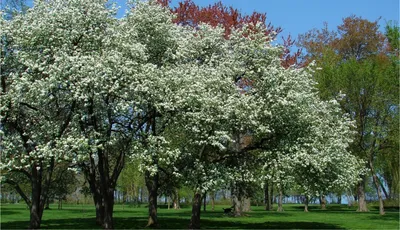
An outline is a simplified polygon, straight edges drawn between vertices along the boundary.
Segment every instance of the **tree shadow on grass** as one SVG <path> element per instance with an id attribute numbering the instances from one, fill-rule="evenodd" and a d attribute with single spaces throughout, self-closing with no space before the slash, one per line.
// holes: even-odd
<path id="1" fill-rule="evenodd" d="M 101 228 L 95 224 L 95 219 L 93 218 L 70 218 L 68 219 L 60 219 L 42 220 L 41 227 L 41 229 L 97 229 Z M 1 223 L 1 229 L 28 229 L 29 227 L 29 221 L 15 221 L 11 222 Z"/>
<path id="2" fill-rule="evenodd" d="M 259 223 L 245 223 L 237 221 L 222 221 L 205 219 L 201 221 L 201 228 L 204 229 L 344 229 L 341 227 L 336 225 L 328 224 L 317 222 L 290 222 L 270 221 Z M 162 219 L 162 222 L 160 219 L 160 228 L 167 229 L 187 229 L 189 224 L 190 219 Z"/>
<path id="3" fill-rule="evenodd" d="M 384 215 L 379 215 L 378 213 L 374 214 L 376 215 L 370 216 L 367 218 L 373 220 L 386 221 L 399 221 L 400 215 L 400 213 L 396 212 L 386 212 L 386 214 Z"/>
<path id="4" fill-rule="evenodd" d="M 250 223 L 228 222 L 219 222 L 206 220 L 202 222 L 202 226 L 211 229 L 217 229 L 215 228 L 222 229 L 343 229 L 339 226 L 334 225 L 316 222 L 287 222 L 273 221 L 269 221 L 261 223 Z"/>
<path id="5" fill-rule="evenodd" d="M 1 213 L 1 216 L 6 215 L 12 215 L 20 213 L 20 212 L 17 211 L 7 210 L 2 209 L 0 213 Z"/>
<path id="6" fill-rule="evenodd" d="M 335 225 L 316 222 L 287 222 L 271 221 L 260 223 L 248 223 L 236 222 L 232 217 L 232 221 L 222 221 L 205 219 L 201 221 L 201 228 L 208 229 L 283 229 L 340 229 L 340 227 Z M 41 228 L 44 229 L 101 229 L 101 227 L 96 225 L 94 218 L 71 218 L 69 219 L 61 219 L 43 220 Z M 147 223 L 147 218 L 142 217 L 140 218 L 131 217 L 127 218 L 114 218 L 115 228 L 118 229 L 144 229 Z M 160 229 L 188 229 L 189 218 L 159 218 Z M 13 222 L 1 223 L 1 229 L 27 229 L 30 224 L 26 221 L 17 221 Z"/>
<path id="7" fill-rule="evenodd" d="M 274 211 L 253 211 L 245 213 L 245 216 L 248 216 L 250 218 L 262 218 L 274 216 L 281 217 L 286 217 L 293 216 L 293 214 L 289 211 L 280 212 Z"/>

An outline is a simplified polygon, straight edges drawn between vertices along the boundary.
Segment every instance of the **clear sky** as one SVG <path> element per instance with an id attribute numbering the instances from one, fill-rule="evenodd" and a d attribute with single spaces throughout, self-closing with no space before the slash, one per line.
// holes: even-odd
<path id="1" fill-rule="evenodd" d="M 280 34 L 286 37 L 290 33 L 294 39 L 297 35 L 304 33 L 313 28 L 322 28 L 323 22 L 327 22 L 330 29 L 334 30 L 337 26 L 341 24 L 343 18 L 353 15 L 360 16 L 373 22 L 381 16 L 379 23 L 382 31 L 386 22 L 391 20 L 399 22 L 399 0 L 220 0 L 225 6 L 232 6 L 238 9 L 245 14 L 250 14 L 255 11 L 267 14 L 267 23 L 270 22 L 275 26 L 280 26 L 284 31 Z M 197 4 L 201 6 L 207 6 L 219 0 L 192 0 Z M 117 0 L 117 3 L 122 6 L 119 13 L 120 17 L 125 13 L 125 0 Z M 172 0 L 172 5 L 176 5 L 179 0 Z"/>

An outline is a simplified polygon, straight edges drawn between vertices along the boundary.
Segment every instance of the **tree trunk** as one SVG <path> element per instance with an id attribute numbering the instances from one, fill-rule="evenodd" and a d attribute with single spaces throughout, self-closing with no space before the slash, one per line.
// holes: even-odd
<path id="1" fill-rule="evenodd" d="M 140 187 L 140 203 L 143 203 L 143 187 Z"/>
<path id="2" fill-rule="evenodd" d="M 215 209 L 215 194 L 213 191 L 210 195 L 211 201 L 211 210 L 214 211 Z"/>
<path id="3" fill-rule="evenodd" d="M 146 172 L 145 175 L 146 184 L 148 191 L 148 198 L 149 206 L 148 213 L 149 211 L 148 223 L 145 227 L 156 227 L 158 226 L 157 213 L 157 200 L 158 194 L 159 178 L 159 174 L 157 173 L 153 176 L 150 175 L 150 172 Z"/>
<path id="4" fill-rule="evenodd" d="M 43 176 L 42 177 L 44 170 L 41 166 L 40 169 L 35 169 L 38 165 L 34 164 L 32 168 L 31 180 L 32 196 L 30 208 L 30 225 L 29 229 L 39 229 L 41 224 L 42 217 L 46 200 L 47 200 L 47 192 L 49 188 L 51 176 L 53 168 L 54 162 L 52 162 L 48 172 L 47 172 L 44 185 L 42 184 Z"/>
<path id="5" fill-rule="evenodd" d="M 267 182 L 264 187 L 264 201 L 265 209 L 266 211 L 270 210 L 271 201 L 270 200 L 269 193 L 268 182 Z"/>
<path id="6" fill-rule="evenodd" d="M 103 225 L 104 215 L 104 208 L 103 195 L 100 191 L 100 182 L 96 177 L 95 172 L 96 172 L 94 159 L 91 155 L 90 157 L 90 165 L 86 167 L 82 167 L 85 177 L 85 178 L 89 185 L 89 188 L 92 194 L 96 212 L 95 210 L 96 216 L 95 221 L 97 225 L 101 226 Z"/>
<path id="7" fill-rule="evenodd" d="M 48 210 L 50 209 L 50 199 L 48 198 L 47 197 L 46 202 L 45 209 Z"/>
<path id="8" fill-rule="evenodd" d="M 242 204 L 242 212 L 250 212 L 251 210 L 251 199 L 247 197 L 243 199 Z"/>
<path id="9" fill-rule="evenodd" d="M 63 201 L 62 197 L 59 197 L 58 200 L 58 208 L 57 206 L 58 210 L 62 210 L 62 199 Z"/>
<path id="10" fill-rule="evenodd" d="M 306 194 L 305 199 L 304 205 L 305 204 L 304 208 L 304 212 L 309 212 L 308 208 L 309 202 L 309 198 Z"/>
<path id="11" fill-rule="evenodd" d="M 113 214 L 114 196 L 114 189 L 112 188 L 108 188 L 108 192 L 107 193 L 105 197 L 104 195 L 104 214 L 103 225 L 102 225 L 104 229 L 114 229 L 113 220 Z"/>
<path id="12" fill-rule="evenodd" d="M 96 224 L 100 225 L 101 226 L 103 225 L 104 215 L 104 208 L 103 199 L 100 194 L 93 194 L 94 204 L 95 202 L 96 216 Z"/>
<path id="13" fill-rule="evenodd" d="M 326 210 L 326 199 L 325 195 L 321 195 L 320 198 L 320 202 L 321 208 L 322 210 Z"/>
<path id="14" fill-rule="evenodd" d="M 373 163 L 372 164 L 372 159 L 369 160 L 369 164 L 371 171 L 371 175 L 372 173 L 374 183 L 377 193 L 379 201 L 379 211 L 380 215 L 384 215 L 385 214 L 384 210 L 384 206 L 382 196 L 380 189 L 380 185 L 378 181 L 380 179 L 378 179 L 374 170 Z"/>
<path id="15" fill-rule="evenodd" d="M 41 222 L 43 211 L 43 206 L 41 209 L 40 200 L 38 199 L 37 194 L 32 194 L 37 196 L 35 197 L 33 197 L 32 202 L 32 204 L 30 210 L 30 224 L 29 229 L 40 229 Z"/>
<path id="16" fill-rule="evenodd" d="M 206 207 L 207 203 L 206 205 L 207 200 L 206 202 L 207 194 L 208 193 L 204 193 L 204 197 L 203 200 L 204 202 L 203 207 L 203 211 L 206 212 Z"/>
<path id="17" fill-rule="evenodd" d="M 366 180 L 365 176 L 362 176 L 362 181 L 359 182 L 357 186 L 358 200 L 358 207 L 357 212 L 368 212 L 367 203 L 366 205 L 365 196 L 365 188 L 364 190 L 365 184 L 365 180 Z"/>
<path id="18" fill-rule="evenodd" d="M 191 220 L 189 225 L 189 229 L 200 229 L 200 222 L 201 204 L 201 196 L 199 192 L 196 192 L 193 199 L 192 208 L 192 213 Z"/>
<path id="19" fill-rule="evenodd" d="M 283 198 L 282 188 L 281 190 L 280 188 L 279 193 L 278 207 L 277 211 L 279 212 L 283 212 L 284 211 L 282 202 Z"/>
<path id="20" fill-rule="evenodd" d="M 174 195 L 174 199 L 173 204 L 174 202 L 173 206 L 174 204 L 174 209 L 180 209 L 180 200 L 179 193 L 179 189 L 176 189 Z"/>
<path id="21" fill-rule="evenodd" d="M 389 194 L 386 190 L 386 189 L 381 180 L 380 181 L 378 177 L 377 179 L 378 183 L 379 181 L 380 187 L 385 195 L 386 200 L 387 199 L 390 199 L 391 198 L 390 194 L 390 190 L 389 190 Z M 390 186 L 388 182 L 388 186 L 389 188 L 390 189 L 389 185 Z"/>
<path id="22" fill-rule="evenodd" d="M 233 193 L 232 195 L 232 199 L 234 211 L 234 216 L 242 216 L 242 202 L 241 198 L 237 195 Z"/>
<path id="23" fill-rule="evenodd" d="M 337 204 L 341 204 L 342 202 L 342 195 L 343 194 L 339 193 L 337 195 L 338 201 L 337 199 Z"/>
<path id="24" fill-rule="evenodd" d="M 270 201 L 269 199 L 270 203 L 270 209 L 268 210 L 273 210 L 274 197 L 273 192 L 273 184 L 271 181 L 271 185 L 270 188 L 271 186 L 269 194 L 270 198 L 269 197 Z"/>

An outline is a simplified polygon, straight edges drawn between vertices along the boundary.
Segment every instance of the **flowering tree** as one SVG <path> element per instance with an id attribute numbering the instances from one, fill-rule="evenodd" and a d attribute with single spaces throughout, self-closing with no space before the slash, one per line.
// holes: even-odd
<path id="1" fill-rule="evenodd" d="M 305 211 L 308 211 L 308 201 L 311 196 L 326 196 L 330 191 L 348 189 L 358 183 L 359 175 L 363 173 L 363 162 L 349 152 L 349 145 L 351 144 L 354 133 L 351 128 L 354 127 L 354 123 L 346 116 L 341 115 L 337 102 L 333 100 L 328 102 L 318 102 L 319 105 L 309 113 L 316 117 L 312 126 L 310 138 L 303 146 L 303 150 L 296 154 L 291 162 L 291 166 L 294 172 L 294 177 L 295 185 L 306 195 Z"/>
<path id="2" fill-rule="evenodd" d="M 314 182 L 319 189 L 314 191 L 326 193 L 330 186 L 339 187 L 348 187 L 356 181 L 356 175 L 360 175 L 360 165 L 356 158 L 348 153 L 348 147 L 352 140 L 352 122 L 347 118 L 341 116 L 339 104 L 334 100 L 327 102 L 321 101 L 315 91 L 313 80 L 309 69 L 283 68 L 279 62 L 279 48 L 272 47 L 265 43 L 262 33 L 249 34 L 250 39 L 243 39 L 243 47 L 238 41 L 235 45 L 237 49 L 243 49 L 236 52 L 237 58 L 243 62 L 239 67 L 244 67 L 242 78 L 249 79 L 252 83 L 245 92 L 257 105 L 248 128 L 253 132 L 253 143 L 242 150 L 251 151 L 258 150 L 262 152 L 259 158 L 265 161 L 264 168 L 269 170 L 266 175 L 266 179 L 274 179 L 280 188 L 288 184 L 297 182 L 302 183 Z M 311 164 L 321 174 L 313 174 L 313 170 L 295 170 Z M 300 176 L 303 179 L 297 180 Z M 235 41 L 233 36 L 231 41 Z"/>
<path id="3" fill-rule="evenodd" d="M 147 114 L 141 111 L 143 90 L 140 86 L 141 73 L 151 71 L 152 65 L 147 68 L 140 63 L 146 63 L 146 57 L 143 45 L 136 43 L 127 44 L 121 41 L 136 31 L 128 30 L 121 31 L 122 24 L 114 17 L 115 10 L 106 8 L 103 1 L 39 1 L 24 15 L 15 17 L 11 22 L 3 22 L 6 35 L 13 41 L 12 51 L 18 63 L 18 71 L 6 77 L 9 83 L 4 92 L 4 106 L 7 113 L 1 118 L 6 120 L 6 135 L 4 139 L 15 142 L 19 139 L 13 138 L 14 133 L 20 136 L 17 147 L 6 146 L 4 156 L 10 156 L 10 160 L 6 160 L 3 168 L 20 166 L 13 161 L 28 162 L 27 166 L 31 171 L 32 191 L 41 191 L 45 194 L 33 194 L 36 203 L 32 203 L 32 210 L 31 221 L 32 228 L 39 228 L 42 207 L 46 197 L 46 189 L 37 188 L 39 183 L 45 183 L 44 172 L 48 169 L 50 179 L 53 162 L 61 157 L 79 166 L 86 176 L 96 205 L 96 219 L 105 228 L 113 228 L 112 216 L 115 184 L 124 164 L 125 156 L 131 151 L 133 138 L 139 128 L 147 122 Z M 12 128 L 13 134 L 8 133 Z"/>
<path id="4" fill-rule="evenodd" d="M 63 86 L 61 75 L 53 74 L 56 70 L 52 64 L 56 63 L 54 53 L 58 48 L 50 49 L 50 46 L 43 46 L 43 41 L 50 42 L 40 29 L 43 17 L 33 14 L 17 15 L 12 21 L 1 21 L 2 33 L 2 45 L 1 102 L 1 129 L 2 149 L 1 160 L 2 180 L 13 185 L 30 208 L 30 229 L 39 229 L 44 208 L 48 195 L 52 174 L 56 163 L 69 155 L 60 149 L 64 144 L 68 143 L 67 133 L 71 131 L 69 127 L 74 118 L 73 114 L 77 107 L 76 101 L 69 99 L 68 93 Z M 31 183 L 31 194 L 25 194 L 18 184 L 11 176 L 17 173 L 24 175 Z M 42 12 L 46 8 L 38 6 L 36 12 Z M 32 26 L 36 21 L 41 21 L 36 26 Z"/>

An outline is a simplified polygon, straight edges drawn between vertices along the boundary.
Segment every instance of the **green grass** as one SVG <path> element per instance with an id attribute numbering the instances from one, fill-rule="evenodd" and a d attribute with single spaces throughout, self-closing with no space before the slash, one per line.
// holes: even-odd
<path id="1" fill-rule="evenodd" d="M 232 217 L 223 214 L 222 208 L 227 206 L 217 206 L 215 211 L 207 211 L 201 213 L 201 227 L 211 229 L 399 229 L 399 213 L 398 209 L 388 209 L 383 217 L 379 215 L 376 207 L 372 207 L 370 212 L 366 213 L 357 213 L 354 208 L 349 209 L 346 205 L 328 205 L 328 210 L 322 211 L 317 205 L 309 207 L 310 213 L 304 213 L 302 205 L 284 205 L 285 212 L 281 213 L 273 211 L 264 211 L 262 207 L 252 207 L 252 211 L 247 213 L 242 217 Z M 100 229 L 94 222 L 95 214 L 94 206 L 89 205 L 64 205 L 62 210 L 57 210 L 56 205 L 52 205 L 50 210 L 45 210 L 41 227 L 44 229 Z M 144 228 L 147 222 L 147 207 L 137 208 L 129 206 L 116 205 L 114 215 L 115 227 L 119 229 L 137 229 Z M 24 204 L 2 204 L 1 209 L 1 229 L 28 229 L 29 213 Z M 163 208 L 159 208 L 158 213 L 160 228 L 165 229 L 187 229 L 191 214 L 191 207 L 186 207 L 180 210 L 170 210 Z"/>

